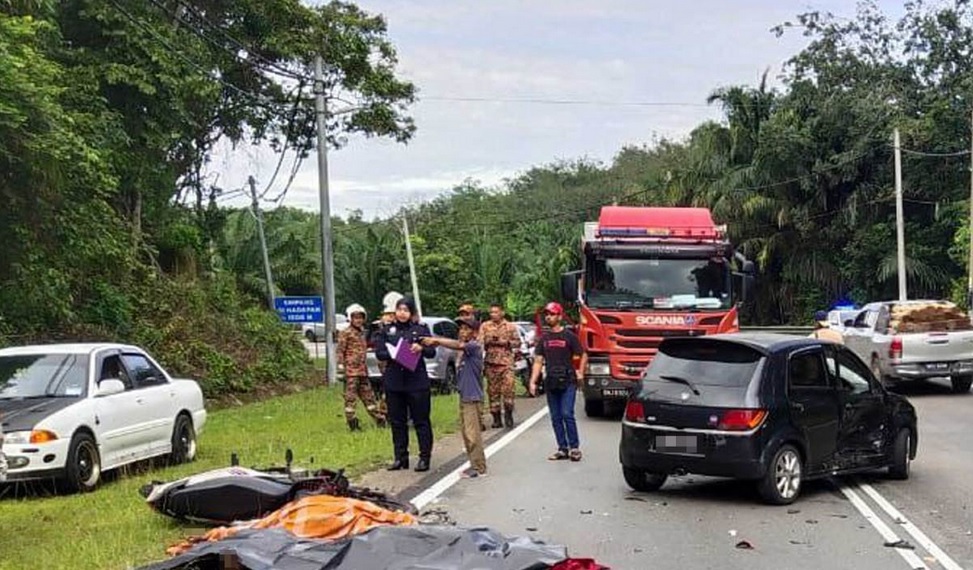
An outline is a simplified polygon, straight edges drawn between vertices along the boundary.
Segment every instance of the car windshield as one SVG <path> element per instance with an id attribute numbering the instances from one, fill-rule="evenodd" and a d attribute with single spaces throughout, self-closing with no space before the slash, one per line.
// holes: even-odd
<path id="1" fill-rule="evenodd" d="M 85 397 L 87 389 L 87 372 L 86 359 L 82 355 L 70 354 L 33 354 L 23 355 L 0 356 L 0 399 L 15 399 L 57 397 Z"/>
<path id="2" fill-rule="evenodd" d="M 745 405 L 746 396 L 754 379 L 758 377 L 765 357 L 754 349 L 733 343 L 693 339 L 689 341 L 665 341 L 646 371 L 642 381 L 642 394 L 645 398 L 663 401 L 685 401 L 684 392 L 691 391 L 694 396 L 690 404 L 724 407 Z"/>
<path id="3" fill-rule="evenodd" d="M 703 260 L 695 259 L 641 259 L 597 258 L 593 257 L 588 259 L 585 276 L 587 304 L 593 308 L 634 309 L 665 309 L 726 310 L 731 304 L 729 272 L 726 261 L 721 258 Z"/>

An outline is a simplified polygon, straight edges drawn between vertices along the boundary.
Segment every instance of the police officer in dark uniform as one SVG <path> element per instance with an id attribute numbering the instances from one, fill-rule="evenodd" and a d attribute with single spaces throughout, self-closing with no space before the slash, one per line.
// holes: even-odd
<path id="1" fill-rule="evenodd" d="M 392 433 L 394 450 L 394 460 L 389 470 L 400 470 L 409 468 L 409 454 L 408 421 L 411 416 L 419 446 L 419 458 L 415 471 L 429 471 L 433 442 L 433 436 L 430 418 L 431 404 L 431 389 L 424 359 L 435 357 L 436 346 L 422 346 L 421 339 L 432 336 L 427 326 L 417 322 L 417 310 L 413 300 L 407 297 L 397 301 L 395 309 L 395 319 L 376 335 L 375 350 L 376 357 L 387 364 L 383 376 L 388 412 L 388 418 Z M 414 352 L 421 353 L 415 370 L 411 370 L 394 359 L 388 347 L 396 347 L 400 340 Z"/>

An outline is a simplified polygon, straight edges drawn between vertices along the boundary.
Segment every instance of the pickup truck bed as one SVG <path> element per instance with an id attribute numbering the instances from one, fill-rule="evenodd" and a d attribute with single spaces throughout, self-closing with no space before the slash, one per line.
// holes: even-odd
<path id="1" fill-rule="evenodd" d="M 956 306 L 945 301 L 875 302 L 865 306 L 850 328 L 844 330 L 845 344 L 871 367 L 873 374 L 887 384 L 923 380 L 939 377 L 949 377 L 955 392 L 968 392 L 973 382 L 973 329 L 968 318 L 960 313 L 958 319 Z M 908 318 L 909 310 L 915 312 L 926 312 L 926 320 Z M 940 310 L 948 317 L 936 321 L 935 313 Z"/>

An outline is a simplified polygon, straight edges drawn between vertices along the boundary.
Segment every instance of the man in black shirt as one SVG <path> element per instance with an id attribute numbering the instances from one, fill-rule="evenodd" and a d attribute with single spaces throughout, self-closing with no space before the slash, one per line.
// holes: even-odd
<path id="1" fill-rule="evenodd" d="M 564 328 L 562 323 L 563 309 L 559 303 L 552 302 L 545 305 L 544 318 L 550 330 L 542 335 L 535 348 L 535 359 L 529 383 L 530 395 L 536 395 L 538 380 L 543 369 L 545 373 L 544 381 L 548 407 L 558 448 L 548 459 L 580 461 L 582 457 L 574 410 L 577 390 L 582 383 L 587 363 L 587 356 L 576 335 Z M 580 356 L 581 362 L 577 371 L 573 365 L 574 356 Z"/>

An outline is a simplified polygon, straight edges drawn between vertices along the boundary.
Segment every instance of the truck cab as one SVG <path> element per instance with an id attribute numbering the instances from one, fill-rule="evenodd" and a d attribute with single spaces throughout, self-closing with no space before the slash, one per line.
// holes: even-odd
<path id="1" fill-rule="evenodd" d="M 585 411 L 590 416 L 603 415 L 607 404 L 623 405 L 631 389 L 651 361 L 663 339 L 682 336 L 699 336 L 739 331 L 738 305 L 752 285 L 754 265 L 731 247 L 724 228 L 714 223 L 708 208 L 616 207 L 603 207 L 598 221 L 586 223 L 582 243 L 582 269 L 564 275 L 561 283 L 564 299 L 579 309 L 578 336 L 589 355 L 584 385 Z"/>

